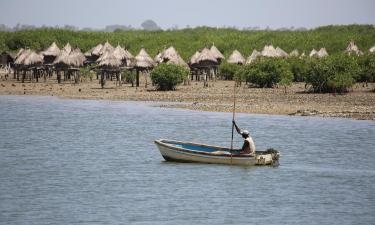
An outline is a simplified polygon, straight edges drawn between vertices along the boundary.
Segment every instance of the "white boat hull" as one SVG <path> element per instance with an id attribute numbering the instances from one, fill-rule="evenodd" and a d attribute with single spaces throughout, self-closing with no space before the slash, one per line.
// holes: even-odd
<path id="1" fill-rule="evenodd" d="M 169 142 L 185 144 L 187 142 L 182 142 L 162 140 L 156 140 L 155 142 L 161 154 L 165 160 L 169 161 L 186 162 L 209 163 L 218 164 L 239 165 L 244 166 L 265 165 L 269 165 L 277 163 L 279 154 L 276 159 L 272 154 L 256 154 L 255 156 L 247 155 L 233 155 L 228 152 L 229 149 L 215 146 L 201 145 L 200 144 L 188 143 L 193 146 L 214 148 L 218 151 L 207 153 L 209 152 L 203 152 L 186 149 L 177 147 L 178 145 L 167 144 Z"/>

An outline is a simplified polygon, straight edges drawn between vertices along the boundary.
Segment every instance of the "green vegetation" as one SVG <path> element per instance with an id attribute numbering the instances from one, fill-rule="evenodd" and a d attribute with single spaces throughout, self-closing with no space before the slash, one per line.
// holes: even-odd
<path id="1" fill-rule="evenodd" d="M 170 90 L 174 90 L 177 85 L 182 83 L 184 80 L 188 78 L 189 72 L 185 67 L 177 65 L 169 64 L 160 64 L 154 68 L 150 74 L 152 82 L 156 85 L 157 89 L 158 90 L 165 91 Z"/>
<path id="2" fill-rule="evenodd" d="M 219 74 L 221 79 L 228 80 L 233 80 L 234 76 L 235 75 L 237 71 L 241 69 L 241 66 L 237 64 L 232 64 L 224 62 L 219 66 Z"/>
<path id="3" fill-rule="evenodd" d="M 375 82 L 375 54 L 366 54 L 365 56 L 361 57 L 359 57 L 358 62 L 361 69 L 360 68 L 360 73 L 358 77 L 357 81 L 362 82 Z"/>
<path id="4" fill-rule="evenodd" d="M 256 85 L 259 87 L 273 88 L 275 84 L 279 84 L 285 86 L 290 85 L 293 80 L 293 75 L 289 68 L 288 63 L 284 59 L 276 58 L 260 58 L 250 65 L 244 66 L 240 72 L 240 77 L 245 77 L 246 81 Z"/>
<path id="5" fill-rule="evenodd" d="M 311 85 L 314 92 L 336 92 L 340 93 L 347 92 L 349 88 L 353 86 L 357 77 L 358 77 L 360 70 L 355 56 L 350 56 L 343 54 L 337 54 L 337 55 L 321 58 L 323 59 L 314 59 L 309 61 L 308 66 L 308 71 L 305 78 L 306 83 Z"/>
<path id="6" fill-rule="evenodd" d="M 139 30 L 108 32 L 98 32 L 76 31 L 57 29 L 47 29 L 25 30 L 14 32 L 0 32 L 0 50 L 9 50 L 14 51 L 20 48 L 28 47 L 37 50 L 45 50 L 54 40 L 60 48 L 68 42 L 74 47 L 79 47 L 82 51 L 86 51 L 100 43 L 108 41 L 113 45 L 119 44 L 126 47 L 135 55 L 143 46 L 151 56 L 154 56 L 165 47 L 173 45 L 185 60 L 192 56 L 196 51 L 205 47 L 209 47 L 214 43 L 223 54 L 227 57 L 231 54 L 234 49 L 239 50 L 243 55 L 247 56 L 251 53 L 253 49 L 261 50 L 266 44 L 272 44 L 280 47 L 287 52 L 297 49 L 301 52 L 309 53 L 313 48 L 318 49 L 322 47 L 326 47 L 329 54 L 334 54 L 344 51 L 351 39 L 354 40 L 360 49 L 366 51 L 375 44 L 375 28 L 371 25 L 349 25 L 347 26 L 327 26 L 305 31 L 242 31 L 233 29 L 200 27 L 201 28 L 188 29 L 169 31 L 145 31 Z"/>

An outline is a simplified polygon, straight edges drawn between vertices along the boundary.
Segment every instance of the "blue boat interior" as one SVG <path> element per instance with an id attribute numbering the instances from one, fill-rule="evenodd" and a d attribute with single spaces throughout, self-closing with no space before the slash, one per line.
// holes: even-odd
<path id="1" fill-rule="evenodd" d="M 225 149 L 219 149 L 212 147 L 204 146 L 200 146 L 188 144 L 177 143 L 169 142 L 164 142 L 166 143 L 174 146 L 178 148 L 182 148 L 184 149 L 196 151 L 207 152 L 223 151 Z"/>

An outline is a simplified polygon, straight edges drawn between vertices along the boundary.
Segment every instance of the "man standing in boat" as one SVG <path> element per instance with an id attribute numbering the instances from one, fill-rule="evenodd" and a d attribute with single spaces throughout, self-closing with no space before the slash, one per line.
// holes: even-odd
<path id="1" fill-rule="evenodd" d="M 255 154 L 256 148 L 255 149 L 255 144 L 253 140 L 250 136 L 249 131 L 245 130 L 241 130 L 237 125 L 234 120 L 232 122 L 238 133 L 241 134 L 244 139 L 244 143 L 240 152 L 240 154 Z"/>

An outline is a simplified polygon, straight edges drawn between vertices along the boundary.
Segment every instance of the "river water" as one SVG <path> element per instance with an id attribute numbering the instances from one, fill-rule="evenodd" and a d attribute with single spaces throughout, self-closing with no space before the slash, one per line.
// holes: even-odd
<path id="1" fill-rule="evenodd" d="M 240 127 L 249 129 L 259 150 L 272 147 L 280 150 L 282 154 L 279 167 L 255 167 L 251 168 L 219 165 L 169 163 L 164 161 L 153 142 L 154 139 L 162 138 L 191 141 L 217 145 L 230 146 L 231 132 L 231 114 L 151 107 L 152 103 L 60 99 L 52 97 L 35 97 L 1 96 L 0 101 L 0 224 L 8 225 L 37 224 L 259 224 L 375 224 L 375 122 L 344 119 L 237 114 L 237 122 Z M 242 138 L 237 135 L 235 139 L 236 146 L 241 146 Z"/>

